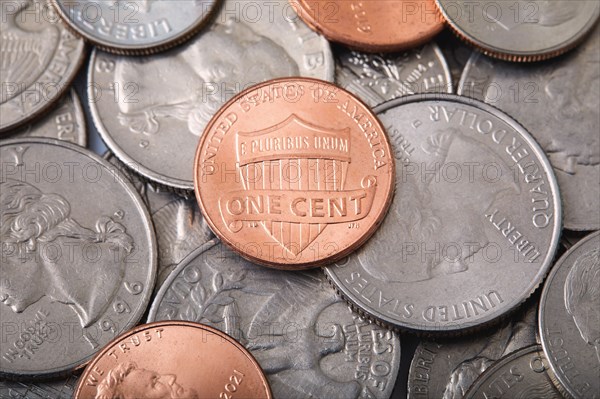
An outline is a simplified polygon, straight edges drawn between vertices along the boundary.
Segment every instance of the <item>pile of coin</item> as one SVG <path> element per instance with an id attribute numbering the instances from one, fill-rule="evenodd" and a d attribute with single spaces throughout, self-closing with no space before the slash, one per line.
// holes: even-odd
<path id="1" fill-rule="evenodd" d="M 374 1 L 124 0 L 0 0 L 0 246 L 0 398 L 416 398 L 600 398 L 600 53 L 599 2 L 592 0 L 517 1 L 415 0 Z"/>

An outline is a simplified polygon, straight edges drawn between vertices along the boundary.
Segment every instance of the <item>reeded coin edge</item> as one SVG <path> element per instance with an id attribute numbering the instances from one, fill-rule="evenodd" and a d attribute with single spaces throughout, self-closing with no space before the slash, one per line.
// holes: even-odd
<path id="1" fill-rule="evenodd" d="M 128 192 L 136 206 L 136 208 L 142 215 L 143 223 L 147 229 L 147 234 L 150 238 L 148 255 L 151 262 L 151 269 L 149 279 L 152 285 L 155 283 L 157 274 L 157 265 L 158 259 L 157 244 L 152 220 L 147 207 L 139 194 L 131 182 L 119 174 L 114 174 L 113 178 L 117 180 Z M 68 376 L 71 372 L 76 372 L 84 368 L 95 355 L 96 351 L 90 355 L 85 357 L 80 361 L 61 367 L 41 372 L 4 371 L 0 368 L 0 378 L 17 381 L 28 380 L 40 380 Z M 25 138 L 5 140 L 0 141 L 0 147 L 22 144 L 31 144 L 54 145 L 68 148 L 97 162 L 109 171 L 115 167 L 114 166 L 94 152 L 75 144 L 54 139 L 33 137 L 34 138 Z M 142 297 L 139 307 L 139 315 L 131 319 L 124 327 L 123 332 L 137 325 L 144 315 L 145 311 L 148 307 L 153 291 L 149 289 L 142 293 Z"/>
<path id="2" fill-rule="evenodd" d="M 460 104 L 473 106 L 491 114 L 513 128 L 529 144 L 545 170 L 550 187 L 556 194 L 554 201 L 556 223 L 552 233 L 554 237 L 538 273 L 532 284 L 525 291 L 520 300 L 516 301 L 500 314 L 493 316 L 486 316 L 479 321 L 462 327 L 446 328 L 440 327 L 432 328 L 398 323 L 382 314 L 361 309 L 361 305 L 352 297 L 343 292 L 339 287 L 344 286 L 341 282 L 328 267 L 324 268 L 327 278 L 342 298 L 360 314 L 389 329 L 400 332 L 408 332 L 420 336 L 433 338 L 442 336 L 460 336 L 480 331 L 501 323 L 517 311 L 538 289 L 543 282 L 550 269 L 558 248 L 562 229 L 562 202 L 556 177 L 547 157 L 533 136 L 515 119 L 501 110 L 491 105 L 469 97 L 454 94 L 424 93 L 401 97 L 383 103 L 372 110 L 377 114 L 382 113 L 399 106 L 422 101 L 448 101 Z"/>

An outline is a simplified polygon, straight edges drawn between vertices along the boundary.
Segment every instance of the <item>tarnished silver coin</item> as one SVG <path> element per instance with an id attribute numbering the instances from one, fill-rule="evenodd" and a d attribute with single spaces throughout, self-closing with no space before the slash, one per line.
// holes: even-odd
<path id="1" fill-rule="evenodd" d="M 565 390 L 568 395 L 577 399 L 600 399 L 600 232 L 596 232 L 581 240 L 559 259 L 549 276 L 542 292 L 539 314 L 539 330 L 542 344 L 550 365 L 556 377 L 558 387 Z"/>
<path id="2" fill-rule="evenodd" d="M 37 382 L 0 381 L 0 398 L 5 399 L 72 399 L 78 383 L 78 377 L 72 374 L 69 378 Z"/>
<path id="3" fill-rule="evenodd" d="M 34 119 L 54 104 L 67 89 L 80 67 L 85 55 L 84 41 L 72 34 L 47 2 L 42 0 L 22 0 L 18 1 L 0 0 L 0 134 L 16 128 Z"/>
<path id="4" fill-rule="evenodd" d="M 506 114 L 481 102 L 456 95 L 420 94 L 391 101 L 374 109 L 387 130 L 396 161 L 396 194 L 385 220 L 371 239 L 346 260 L 324 268 L 327 275 L 345 298 L 362 311 L 395 328 L 425 332 L 456 332 L 483 326 L 512 311 L 530 296 L 546 275 L 558 244 L 561 222 L 560 196 L 554 175 L 546 156 L 527 131 Z"/>
<path id="5" fill-rule="evenodd" d="M 0 361 L 0 377 L 34 378 L 62 374 L 79 367 L 115 336 L 134 326 L 145 312 L 155 280 L 156 268 L 156 244 L 150 217 L 139 195 L 130 183 L 121 178 L 111 165 L 94 154 L 78 146 L 48 139 L 34 138 L 3 141 L 0 145 L 0 239 L 2 246 L 0 269 L 0 317 L 2 321 Z"/>
<path id="6" fill-rule="evenodd" d="M 320 270 L 294 273 L 261 267 L 248 262 L 215 240 L 194 252 L 179 265 L 161 289 L 150 310 L 149 321 L 166 320 L 184 320 L 204 323 L 217 328 L 234 337 L 250 350 L 266 373 L 275 398 L 388 398 L 394 386 L 400 363 L 400 341 L 396 334 L 370 323 L 351 310 L 329 285 Z"/>
<path id="7" fill-rule="evenodd" d="M 226 10 L 243 9 L 249 3 L 241 0 L 227 0 L 213 25 L 184 46 L 154 57 L 141 59 L 112 55 L 98 51 L 93 52 L 89 73 L 90 98 L 98 98 L 91 106 L 94 123 L 110 150 L 126 164 L 136 164 L 138 173 L 157 183 L 181 190 L 193 190 L 193 162 L 198 140 L 209 120 L 226 101 L 240 91 L 254 84 L 278 77 L 304 76 L 333 81 L 334 63 L 328 42 L 308 28 L 293 12 L 287 1 L 282 0 L 269 3 L 269 7 L 260 2 L 260 19 L 250 21 L 245 18 L 235 18 Z"/>
<path id="8" fill-rule="evenodd" d="M 85 147 L 87 143 L 87 138 L 85 118 L 83 110 L 78 95 L 72 88 L 58 103 L 56 107 L 47 113 L 44 117 L 25 127 L 16 130 L 5 138 L 45 137 L 73 143 Z"/>
<path id="9" fill-rule="evenodd" d="M 335 49 L 336 59 L 336 72 L 335 76 L 336 84 L 358 96 L 370 106 L 374 107 L 386 101 L 407 95 L 421 93 L 453 93 L 452 80 L 449 68 L 439 47 L 433 42 L 420 48 L 402 53 L 382 54 L 365 53 L 344 48 L 340 46 Z"/>
<path id="10" fill-rule="evenodd" d="M 528 303 L 526 307 L 513 316 L 510 320 L 488 332 L 481 332 L 477 335 L 436 341 L 422 341 L 417 348 L 411 364 L 408 380 L 408 399 L 461 399 L 477 377 L 496 361 L 519 349 L 536 344 L 537 320 L 536 314 L 539 301 L 535 300 Z"/>
<path id="11" fill-rule="evenodd" d="M 529 65 L 515 65 L 490 59 L 475 53 L 468 62 L 461 79 L 458 90 L 459 94 L 473 97 L 497 106 L 515 118 L 527 128 L 546 152 L 554 169 L 561 191 L 563 202 L 565 228 L 576 230 L 600 230 L 600 136 L 597 129 L 600 124 L 600 26 L 589 39 L 572 52 L 549 62 Z"/>
<path id="12" fill-rule="evenodd" d="M 52 0 L 64 20 L 72 29 L 95 45 L 107 51 L 118 53 L 135 54 L 147 54 L 167 49 L 183 42 L 196 33 L 209 21 L 211 13 L 217 8 L 218 0 L 90 0 L 86 1 L 74 0 Z"/>
<path id="13" fill-rule="evenodd" d="M 563 397 L 555 388 L 548 373 L 548 364 L 540 345 L 533 345 L 511 354 L 496 362 L 478 378 L 465 395 L 463 399 L 489 399 L 493 398 L 502 399 L 562 399 Z"/>
<path id="14" fill-rule="evenodd" d="M 507 1 L 485 0 L 474 2 L 467 0 L 436 0 L 436 4 L 452 29 L 464 40 L 472 44 L 487 55 L 511 61 L 521 62 L 542 60 L 562 54 L 577 45 L 594 26 L 600 14 L 600 2 L 593 0 L 523 0 Z"/>

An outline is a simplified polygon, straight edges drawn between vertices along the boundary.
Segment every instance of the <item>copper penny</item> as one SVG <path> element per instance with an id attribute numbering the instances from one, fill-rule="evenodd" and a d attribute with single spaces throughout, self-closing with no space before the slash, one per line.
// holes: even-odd
<path id="1" fill-rule="evenodd" d="M 228 335 L 213 328 L 197 323 L 177 321 L 165 321 L 138 326 L 109 343 L 88 365 L 80 379 L 75 398 L 118 399 L 160 398 L 211 399 L 270 399 L 272 395 L 266 378 L 257 362 L 247 350 Z"/>
<path id="2" fill-rule="evenodd" d="M 380 122 L 370 109 L 353 95 L 328 82 L 305 78 L 283 78 L 269 81 L 246 90 L 230 100 L 208 124 L 197 149 L 194 168 L 195 192 L 202 211 L 214 232 L 227 244 L 246 258 L 260 264 L 281 269 L 296 270 L 324 265 L 348 255 L 371 236 L 384 217 L 392 199 L 395 166 L 387 136 Z"/>
<path id="3" fill-rule="evenodd" d="M 434 0 L 385 0 L 357 1 L 339 0 L 335 1 L 327 0 L 289 0 L 297 13 L 307 24 L 330 40 L 344 44 L 355 49 L 371 52 L 386 52 L 404 50 L 416 47 L 429 41 L 443 29 L 444 23 L 437 10 Z"/>

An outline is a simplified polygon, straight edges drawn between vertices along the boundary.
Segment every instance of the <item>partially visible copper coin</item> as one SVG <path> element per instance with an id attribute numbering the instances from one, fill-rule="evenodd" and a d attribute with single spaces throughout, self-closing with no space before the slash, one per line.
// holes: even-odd
<path id="1" fill-rule="evenodd" d="M 444 26 L 443 19 L 439 15 L 433 0 L 387 0 L 383 1 L 311 0 L 289 0 L 298 14 L 307 24 L 330 40 L 344 44 L 354 49 L 370 52 L 384 52 L 404 50 L 416 47 L 430 41 Z"/>
<path id="2" fill-rule="evenodd" d="M 269 81 L 244 91 L 227 103 L 213 118 L 205 130 L 197 150 L 194 167 L 195 192 L 202 211 L 213 231 L 227 244 L 247 259 L 266 266 L 291 270 L 320 266 L 344 257 L 365 242 L 381 222 L 390 204 L 394 188 L 395 166 L 388 139 L 381 123 L 367 106 L 351 94 L 328 82 L 305 78 L 283 78 Z"/>
<path id="3" fill-rule="evenodd" d="M 272 399 L 270 388 L 261 368 L 249 352 L 232 338 L 216 329 L 197 323 L 174 321 L 168 321 L 141 325 L 118 337 L 106 346 L 87 367 L 81 378 L 75 395 L 76 399 L 90 398 L 103 399 L 176 398 L 195 399 L 206 398 L 231 399 L 235 398 Z"/>

